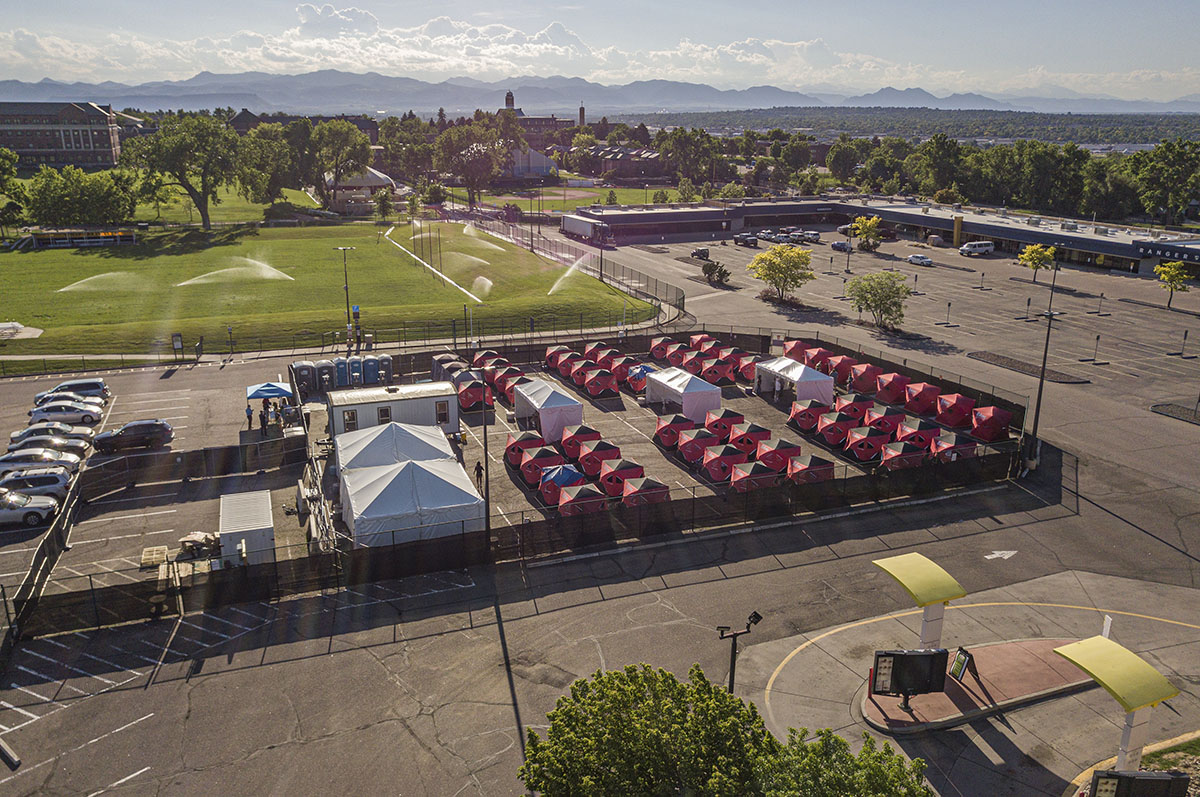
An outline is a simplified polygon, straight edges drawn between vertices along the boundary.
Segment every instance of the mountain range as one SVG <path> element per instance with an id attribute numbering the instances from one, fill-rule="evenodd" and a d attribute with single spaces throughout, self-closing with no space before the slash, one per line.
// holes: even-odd
<path id="1" fill-rule="evenodd" d="M 871 93 L 851 97 L 825 86 L 799 92 L 766 85 L 727 91 L 704 84 L 662 80 L 638 81 L 622 85 L 604 85 L 579 78 L 522 76 L 491 82 L 462 77 L 434 83 L 411 78 L 327 70 L 298 75 L 278 75 L 261 72 L 222 74 L 203 72 L 185 80 L 147 82 L 143 84 L 63 82 L 47 78 L 35 83 L 12 80 L 0 80 L 0 101 L 90 101 L 151 111 L 168 108 L 193 110 L 221 106 L 244 107 L 259 112 L 399 114 L 410 109 L 425 117 L 442 107 L 452 116 L 502 107 L 506 90 L 513 90 L 519 107 L 531 114 L 556 114 L 574 117 L 582 103 L 590 120 L 602 114 L 738 110 L 780 107 L 922 107 L 945 110 L 987 110 L 1059 113 L 1200 113 L 1200 95 L 1193 94 L 1167 102 L 1122 99 L 1100 95 L 1083 95 L 1058 86 L 1004 94 L 956 93 L 941 98 L 921 88 L 884 88 Z"/>

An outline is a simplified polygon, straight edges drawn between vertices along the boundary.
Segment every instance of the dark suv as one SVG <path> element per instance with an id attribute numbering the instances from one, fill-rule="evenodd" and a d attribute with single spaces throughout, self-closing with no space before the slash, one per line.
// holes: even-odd
<path id="1" fill-rule="evenodd" d="M 122 450 L 137 448 L 149 448 L 165 446 L 173 440 L 174 433 L 170 424 L 163 420 L 139 420 L 128 422 L 117 430 L 103 432 L 95 436 L 93 443 L 95 450 L 100 453 L 109 454 Z"/>

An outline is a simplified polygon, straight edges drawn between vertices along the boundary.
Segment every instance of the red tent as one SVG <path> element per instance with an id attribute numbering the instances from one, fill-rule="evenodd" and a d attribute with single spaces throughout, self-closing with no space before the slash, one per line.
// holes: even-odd
<path id="1" fill-rule="evenodd" d="M 471 367 L 485 371 L 489 368 L 492 368 L 511 365 L 509 360 L 500 356 L 488 356 Z"/>
<path id="2" fill-rule="evenodd" d="M 844 441 L 849 430 L 860 425 L 861 421 L 853 415 L 837 412 L 830 412 L 820 416 L 817 426 L 817 431 L 830 446 L 840 446 Z"/>
<path id="3" fill-rule="evenodd" d="M 833 462 L 811 455 L 802 455 L 790 459 L 788 463 L 788 470 L 787 475 L 790 480 L 798 484 L 816 483 L 833 479 L 835 474 L 835 467 Z"/>
<path id="4" fill-rule="evenodd" d="M 573 425 L 564 427 L 561 439 L 561 446 L 564 453 L 570 460 L 577 460 L 580 454 L 580 445 L 585 442 L 601 440 L 602 436 L 599 431 L 585 425 Z"/>
<path id="5" fill-rule="evenodd" d="M 855 416 L 861 421 L 868 410 L 874 406 L 875 402 L 873 398 L 867 395 L 852 393 L 848 393 L 837 397 L 832 409 L 837 412 L 843 412 Z"/>
<path id="6" fill-rule="evenodd" d="M 874 394 L 878 388 L 877 377 L 882 373 L 882 369 L 871 363 L 864 362 L 854 365 L 851 369 L 850 388 L 856 392 Z"/>
<path id="7" fill-rule="evenodd" d="M 794 401 L 789 412 L 789 422 L 801 431 L 808 432 L 815 430 L 822 415 L 830 412 L 831 407 L 813 399 L 807 399 L 800 401 Z"/>
<path id="8" fill-rule="evenodd" d="M 571 351 L 562 354 L 558 356 L 556 367 L 560 375 L 564 378 L 568 378 L 570 374 L 570 370 L 574 363 L 586 360 L 581 354 Z"/>
<path id="9" fill-rule="evenodd" d="M 546 468 L 542 471 L 541 482 L 539 488 L 539 492 L 545 504 L 552 507 L 558 505 L 561 490 L 565 487 L 578 485 L 586 482 L 586 477 L 572 465 L 560 465 Z"/>
<path id="10" fill-rule="evenodd" d="M 864 419 L 866 425 L 882 430 L 894 435 L 898 427 L 908 416 L 901 409 L 877 403 L 867 410 Z"/>
<path id="11" fill-rule="evenodd" d="M 924 464 L 925 459 L 929 452 L 920 446 L 906 441 L 899 441 L 886 444 L 883 448 L 881 460 L 883 466 L 890 470 L 895 470 L 919 467 Z"/>
<path id="12" fill-rule="evenodd" d="M 868 426 L 852 428 L 847 434 L 844 448 L 856 459 L 861 462 L 870 461 L 880 456 L 883 446 L 891 441 L 892 437 L 890 433 Z"/>
<path id="13" fill-rule="evenodd" d="M 508 433 L 505 451 L 505 462 L 512 467 L 519 467 L 524 449 L 535 448 L 545 445 L 545 441 L 539 433 L 532 431 L 518 431 Z"/>
<path id="14" fill-rule="evenodd" d="M 582 350 L 583 355 L 588 358 L 595 360 L 597 358 L 595 353 L 600 350 L 610 348 L 606 342 L 602 341 L 592 341 L 585 344 Z"/>
<path id="15" fill-rule="evenodd" d="M 498 391 L 503 391 L 506 380 L 523 374 L 524 373 L 520 368 L 510 365 L 498 369 L 490 370 L 485 370 L 485 380 Z"/>
<path id="16" fill-rule="evenodd" d="M 468 411 L 480 408 L 494 406 L 494 398 L 492 390 L 479 380 L 470 379 L 462 382 L 456 387 L 458 400 L 461 410 Z"/>
<path id="17" fill-rule="evenodd" d="M 619 393 L 619 384 L 613 372 L 603 368 L 599 367 L 587 371 L 584 384 L 585 389 L 589 396 L 596 398 L 615 396 Z"/>
<path id="18" fill-rule="evenodd" d="M 708 350 L 720 359 L 725 359 L 735 363 L 738 358 L 746 353 L 740 348 L 729 346 L 720 346 Z"/>
<path id="19" fill-rule="evenodd" d="M 942 428 L 931 421 L 918 418 L 909 418 L 900 424 L 895 436 L 897 442 L 909 442 L 928 450 L 930 449 L 932 440 L 940 435 Z"/>
<path id="20" fill-rule="evenodd" d="M 734 464 L 730 478 L 731 486 L 734 491 L 743 492 L 774 486 L 780 479 L 779 472 L 759 462 L 747 462 Z"/>
<path id="21" fill-rule="evenodd" d="M 626 382 L 630 389 L 636 393 L 642 393 L 646 388 L 646 381 L 648 374 L 652 373 L 658 370 L 656 367 L 646 364 L 641 364 L 630 367 L 626 377 Z"/>
<path id="22" fill-rule="evenodd" d="M 743 422 L 732 427 L 730 432 L 729 443 L 745 453 L 750 457 L 756 453 L 759 443 L 771 438 L 772 434 L 770 429 L 751 422 Z"/>
<path id="23" fill-rule="evenodd" d="M 785 341 L 783 345 L 783 356 L 805 364 L 805 359 L 804 354 L 810 347 L 808 342 L 797 339 Z"/>
<path id="24" fill-rule="evenodd" d="M 551 345 L 546 348 L 544 361 L 547 367 L 552 368 L 556 368 L 558 363 L 558 357 L 572 350 L 567 347 L 562 345 Z"/>
<path id="25" fill-rule="evenodd" d="M 888 404 L 899 404 L 904 402 L 906 397 L 905 391 L 911 380 L 906 376 L 894 372 L 879 375 L 876 380 L 876 397 L 877 401 Z"/>
<path id="26" fill-rule="evenodd" d="M 694 351 L 688 344 L 680 343 L 675 343 L 667 346 L 666 357 L 669 364 L 676 367 L 680 367 L 684 358 L 690 353 Z"/>
<path id="27" fill-rule="evenodd" d="M 740 357 L 736 359 L 737 377 L 745 381 L 754 382 L 756 374 L 756 367 L 758 363 L 764 362 L 769 359 L 766 355 L 753 354 Z"/>
<path id="28" fill-rule="evenodd" d="M 702 341 L 698 344 L 692 344 L 701 351 L 705 352 L 709 352 L 715 349 L 720 348 L 723 344 L 717 339 L 710 338 L 707 340 Z"/>
<path id="29" fill-rule="evenodd" d="M 631 460 L 621 459 L 610 459 L 602 463 L 598 481 L 605 493 L 611 497 L 622 496 L 626 479 L 644 477 L 644 470 L 641 465 Z"/>
<path id="30" fill-rule="evenodd" d="M 930 452 L 939 462 L 947 462 L 962 458 L 975 456 L 977 445 L 976 441 L 964 435 L 959 435 L 947 430 L 943 430 L 940 435 L 932 439 L 930 446 Z"/>
<path id="31" fill-rule="evenodd" d="M 542 469 L 565 463 L 561 454 L 553 448 L 548 446 L 541 446 L 527 449 L 522 454 L 520 469 L 523 479 L 528 486 L 540 485 Z"/>
<path id="32" fill-rule="evenodd" d="M 720 437 L 704 428 L 698 428 L 681 431 L 678 436 L 678 443 L 677 447 L 679 455 L 687 462 L 694 465 L 701 461 L 704 450 L 709 447 L 719 445 L 721 441 Z"/>
<path id="33" fill-rule="evenodd" d="M 720 408 L 706 413 L 705 427 L 710 431 L 719 436 L 722 441 L 728 441 L 732 427 L 745 421 L 744 415 L 728 408 Z"/>
<path id="34" fill-rule="evenodd" d="M 496 350 L 485 349 L 476 352 L 471 361 L 471 365 L 476 368 L 481 367 L 485 364 L 484 361 L 489 358 L 500 357 L 499 353 Z"/>
<path id="35" fill-rule="evenodd" d="M 581 387 L 584 385 L 588 372 L 595 369 L 600 369 L 600 366 L 592 360 L 579 360 L 571 363 L 567 374 L 572 382 L 577 386 Z"/>
<path id="36" fill-rule="evenodd" d="M 940 393 L 940 387 L 927 383 L 912 383 L 905 388 L 905 408 L 909 411 L 916 414 L 927 414 L 933 411 L 936 405 L 936 400 Z"/>
<path id="37" fill-rule="evenodd" d="M 619 459 L 621 455 L 620 448 L 614 444 L 603 440 L 583 441 L 580 446 L 580 454 L 578 460 L 579 467 L 587 475 L 591 477 L 597 477 L 604 461 L 610 459 Z"/>
<path id="38" fill-rule="evenodd" d="M 757 446 L 755 460 L 780 473 L 785 470 L 789 460 L 793 457 L 800 456 L 802 452 L 801 444 L 781 439 L 768 439 L 759 442 Z"/>
<path id="39" fill-rule="evenodd" d="M 666 358 L 668 347 L 676 343 L 671 337 L 654 337 L 650 343 L 650 355 L 653 359 L 662 360 Z"/>
<path id="40" fill-rule="evenodd" d="M 820 371 L 825 371 L 824 365 L 829 358 L 834 356 L 833 352 L 820 347 L 816 347 L 804 350 L 803 355 L 804 359 L 803 364 Z"/>
<path id="41" fill-rule="evenodd" d="M 714 340 L 712 336 L 706 333 L 698 333 L 690 336 L 689 342 L 691 347 L 698 349 L 704 342 Z"/>
<path id="42" fill-rule="evenodd" d="M 1012 420 L 1011 412 L 992 406 L 976 407 L 972 412 L 972 425 L 971 434 L 978 439 L 988 442 L 1007 439 L 1008 435 L 1008 428 Z"/>
<path id="43" fill-rule="evenodd" d="M 678 365 L 680 367 L 692 374 L 699 374 L 703 366 L 703 361 L 714 358 L 698 350 L 692 350 L 682 356 Z"/>
<path id="44" fill-rule="evenodd" d="M 936 402 L 937 412 L 935 418 L 938 422 L 950 427 L 956 428 L 965 427 L 972 425 L 972 410 L 975 404 L 975 400 L 958 393 L 938 395 Z"/>
<path id="45" fill-rule="evenodd" d="M 467 370 L 471 367 L 466 363 L 462 361 L 455 361 L 446 363 L 442 367 L 442 378 L 453 381 L 455 375 L 462 371 Z"/>
<path id="46" fill-rule="evenodd" d="M 611 370 L 611 364 L 614 359 L 623 356 L 621 352 L 614 348 L 605 348 L 593 353 L 593 359 L 604 368 Z"/>
<path id="47" fill-rule="evenodd" d="M 712 384 L 719 385 L 729 385 L 734 383 L 734 372 L 732 363 L 727 360 L 712 358 L 705 361 L 699 375 L 704 379 Z"/>
<path id="48" fill-rule="evenodd" d="M 503 390 L 506 401 L 511 406 L 514 402 L 514 394 L 517 386 L 532 381 L 530 377 L 524 375 L 520 375 L 506 380 Z"/>
<path id="49" fill-rule="evenodd" d="M 692 420 L 681 414 L 659 416 L 656 422 L 656 429 L 653 436 L 654 442 L 666 449 L 672 449 L 678 444 L 680 432 L 696 428 Z"/>
<path id="50" fill-rule="evenodd" d="M 669 500 L 670 494 L 668 486 L 649 477 L 627 479 L 624 483 L 622 503 L 626 506 L 631 507 L 654 503 L 661 503 Z"/>
<path id="51" fill-rule="evenodd" d="M 851 369 L 858 364 L 858 361 L 846 355 L 833 356 L 827 360 L 826 365 L 829 374 L 833 376 L 837 384 L 844 385 L 850 381 L 851 375 Z"/>
<path id="52" fill-rule="evenodd" d="M 620 355 L 610 359 L 610 363 L 607 367 L 611 370 L 620 384 L 627 380 L 629 369 L 634 366 L 639 364 L 639 360 L 630 356 Z"/>
<path id="53" fill-rule="evenodd" d="M 605 510 L 607 502 L 604 493 L 594 485 L 586 483 L 576 485 L 565 487 L 560 490 L 558 507 L 560 512 L 563 516 L 583 515 Z"/>
<path id="54" fill-rule="evenodd" d="M 746 453 L 731 445 L 717 445 L 705 449 L 701 464 L 701 470 L 708 479 L 715 482 L 727 481 L 731 474 L 733 465 L 749 461 Z"/>

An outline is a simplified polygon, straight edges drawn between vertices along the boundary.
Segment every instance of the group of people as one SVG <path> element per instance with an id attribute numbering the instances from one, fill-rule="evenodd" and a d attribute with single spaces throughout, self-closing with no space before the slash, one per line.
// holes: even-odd
<path id="1" fill-rule="evenodd" d="M 268 425 L 278 423 L 282 421 L 281 409 L 278 402 L 272 402 L 266 398 L 262 398 L 262 407 L 258 414 L 261 436 L 266 438 Z M 247 422 L 247 431 L 251 431 L 253 427 L 254 412 L 251 405 L 247 403 L 245 411 Z"/>

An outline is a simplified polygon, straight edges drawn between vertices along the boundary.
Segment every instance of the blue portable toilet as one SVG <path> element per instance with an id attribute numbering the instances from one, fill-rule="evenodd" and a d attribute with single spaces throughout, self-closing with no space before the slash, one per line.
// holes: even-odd
<path id="1" fill-rule="evenodd" d="M 320 360 L 315 363 L 316 371 L 316 385 L 318 390 L 325 392 L 330 388 L 335 387 L 337 383 L 336 368 L 334 364 L 331 360 Z"/>
<path id="2" fill-rule="evenodd" d="M 393 380 L 393 365 L 392 358 L 388 355 L 379 355 L 378 358 L 379 379 L 382 384 L 391 384 Z"/>
<path id="3" fill-rule="evenodd" d="M 362 367 L 363 371 L 363 383 L 367 385 L 379 384 L 379 361 L 377 356 L 373 355 L 367 355 L 363 357 Z"/>
<path id="4" fill-rule="evenodd" d="M 350 387 L 350 374 L 348 360 L 344 357 L 339 357 L 334 359 L 334 364 L 336 371 L 336 381 L 338 387 Z"/>
<path id="5" fill-rule="evenodd" d="M 355 386 L 359 386 L 363 384 L 363 361 L 362 357 L 357 355 L 349 358 L 348 363 L 350 383 Z"/>

